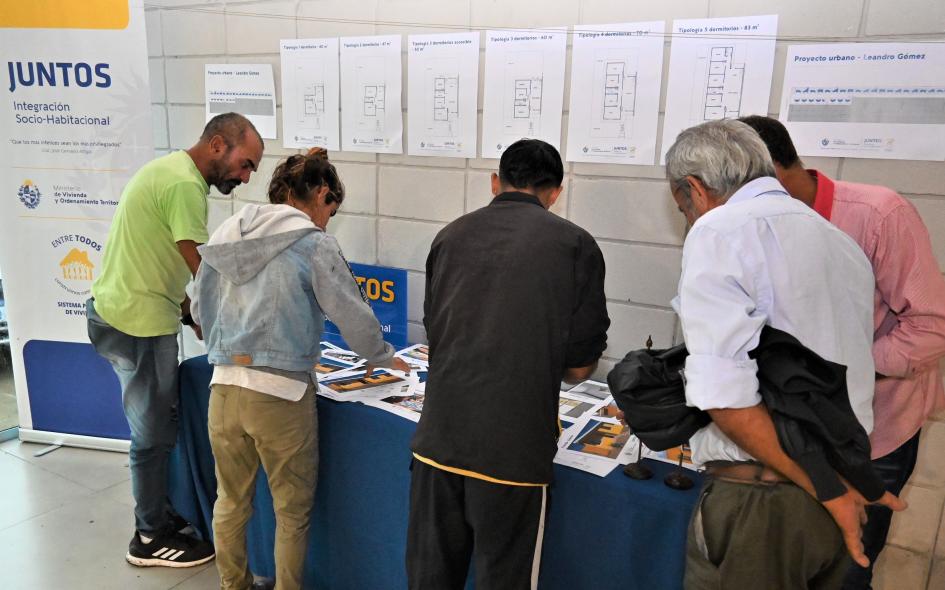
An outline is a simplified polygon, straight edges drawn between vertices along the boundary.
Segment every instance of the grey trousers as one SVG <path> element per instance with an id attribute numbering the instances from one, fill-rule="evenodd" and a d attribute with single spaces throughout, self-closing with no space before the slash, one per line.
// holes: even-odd
<path id="1" fill-rule="evenodd" d="M 170 453 L 176 443 L 178 428 L 178 374 L 179 366 L 177 334 L 152 337 L 135 337 L 120 331 L 108 324 L 95 310 L 93 299 L 86 302 L 89 337 L 97 353 L 108 360 L 119 379 L 122 391 L 123 408 L 130 427 L 131 439 L 129 458 L 137 531 L 152 537 L 160 533 L 169 523 L 169 518 L 173 511 L 167 498 L 168 488 L 168 461 Z"/>
<path id="2" fill-rule="evenodd" d="M 850 562 L 840 530 L 824 507 L 799 487 L 788 483 L 765 484 L 737 483 L 708 479 L 703 490 L 689 527 L 684 585 L 687 590 L 751 589 L 780 590 L 824 590 L 839 589 Z"/>

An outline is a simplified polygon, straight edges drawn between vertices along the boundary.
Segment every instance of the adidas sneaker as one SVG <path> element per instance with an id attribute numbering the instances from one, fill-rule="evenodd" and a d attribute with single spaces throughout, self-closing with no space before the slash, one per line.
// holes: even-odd
<path id="1" fill-rule="evenodd" d="M 192 567 L 206 563 L 213 559 L 215 555 L 213 545 L 175 531 L 170 531 L 156 536 L 151 542 L 146 544 L 142 541 L 137 530 L 130 542 L 126 560 L 134 566 L 145 567 L 158 566 L 180 568 Z"/>

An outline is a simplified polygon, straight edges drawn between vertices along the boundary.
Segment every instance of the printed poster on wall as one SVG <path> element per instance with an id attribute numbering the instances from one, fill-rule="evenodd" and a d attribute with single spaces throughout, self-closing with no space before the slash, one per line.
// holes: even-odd
<path id="1" fill-rule="evenodd" d="M 567 154 L 566 160 L 574 162 L 653 165 L 655 159 L 661 78 L 663 61 L 663 37 L 665 22 L 658 22 L 577 26 L 574 30 Z"/>
<path id="2" fill-rule="evenodd" d="M 478 103 L 479 32 L 466 33 L 423 35 L 410 35 L 408 41 L 408 155 L 476 158 Z"/>
<path id="3" fill-rule="evenodd" d="M 523 31 L 487 31 L 486 38 L 484 97 L 481 157 L 498 159 L 508 146 L 522 138 L 540 139 L 560 150 L 567 37 L 567 28 Z"/>
<path id="4" fill-rule="evenodd" d="M 682 130 L 708 121 L 746 116 L 767 114 L 771 87 L 778 19 L 777 15 L 677 20 L 673 22 L 673 33 L 661 152 L 661 163 L 665 163 L 665 155 Z"/>
<path id="5" fill-rule="evenodd" d="M 131 175 L 154 155 L 143 5 L 140 0 L 101 0 L 102 10 L 89 11 L 80 3 L 52 0 L 40 3 L 8 3 L 0 13 L 0 52 L 4 56 L 6 92 L 0 103 L 0 253 L 22 438 L 30 430 L 110 438 L 127 438 L 128 430 L 122 409 L 117 379 L 108 364 L 94 353 L 87 337 L 85 305 L 93 278 L 99 273 L 105 240 L 121 191 Z"/>
<path id="6" fill-rule="evenodd" d="M 276 110 L 276 102 L 272 66 L 268 64 L 205 64 L 205 108 L 207 121 L 220 114 L 235 112 L 243 115 L 249 119 L 264 139 L 277 139 Z"/>
<path id="7" fill-rule="evenodd" d="M 402 154 L 403 119 L 401 101 L 402 76 L 401 35 L 362 37 L 343 37 L 340 41 L 341 93 L 342 113 L 341 126 L 342 150 L 381 153 Z"/>
<path id="8" fill-rule="evenodd" d="M 283 130 L 283 148 L 302 148 L 321 147 L 331 151 L 339 151 L 339 77 L 338 38 L 282 40 L 280 49 L 282 78 Z"/>
<path id="9" fill-rule="evenodd" d="M 941 161 L 945 158 L 945 46 L 939 43 L 836 43 L 817 45 L 791 45 L 788 50 L 779 118 L 788 129 L 799 154 L 809 156 L 926 160 Z"/>

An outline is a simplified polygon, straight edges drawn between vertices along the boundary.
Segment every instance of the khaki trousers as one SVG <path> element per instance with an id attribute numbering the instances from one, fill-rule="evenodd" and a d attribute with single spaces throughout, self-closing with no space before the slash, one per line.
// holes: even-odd
<path id="1" fill-rule="evenodd" d="M 684 584 L 686 590 L 839 590 L 850 562 L 841 533 L 825 508 L 800 488 L 790 483 L 758 484 L 728 482 L 709 478 L 706 483 L 689 527 L 686 568 Z"/>
<path id="2" fill-rule="evenodd" d="M 249 570 L 246 545 L 246 527 L 251 515 L 256 476 L 261 461 L 267 476 L 273 500 L 276 523 L 275 550 L 276 590 L 301 589 L 305 555 L 308 543 L 309 520 L 313 505 L 318 468 L 317 423 L 314 387 L 310 386 L 301 401 L 293 402 L 237 386 L 212 385 L 209 412 L 209 430 L 218 484 L 217 497 L 213 513 L 213 526 L 216 561 L 223 590 L 248 590 L 254 580 Z"/>

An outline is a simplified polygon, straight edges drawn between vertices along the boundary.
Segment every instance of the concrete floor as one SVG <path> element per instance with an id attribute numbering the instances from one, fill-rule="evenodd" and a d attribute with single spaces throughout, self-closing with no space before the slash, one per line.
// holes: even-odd
<path id="1" fill-rule="evenodd" d="M 39 458 L 32 455 L 44 446 L 13 440 L 0 444 L 0 547 L 0 571 L 4 572 L 2 587 L 36 590 L 126 590 L 130 588 L 145 590 L 209 590 L 220 587 L 214 563 L 187 569 L 153 568 L 136 568 L 123 560 L 133 531 L 133 506 L 126 454 L 63 447 Z"/>

